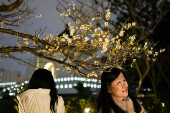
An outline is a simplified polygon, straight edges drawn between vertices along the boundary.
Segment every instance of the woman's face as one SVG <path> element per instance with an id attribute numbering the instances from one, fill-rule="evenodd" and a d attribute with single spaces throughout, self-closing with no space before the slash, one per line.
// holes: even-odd
<path id="1" fill-rule="evenodd" d="M 117 79 L 112 82 L 111 83 L 109 87 L 108 85 L 108 92 L 111 93 L 112 98 L 116 98 L 120 100 L 121 100 L 125 99 L 128 95 L 128 85 L 126 80 L 122 72 L 121 72 L 117 78 Z"/>

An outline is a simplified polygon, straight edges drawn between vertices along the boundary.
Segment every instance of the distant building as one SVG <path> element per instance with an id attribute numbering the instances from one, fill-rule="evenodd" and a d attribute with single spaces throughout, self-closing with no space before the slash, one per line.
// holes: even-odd
<path id="1" fill-rule="evenodd" d="M 14 71 L 6 70 L 2 68 L 0 68 L 0 87 L 5 87 L 6 85 L 15 84 L 20 84 L 24 82 L 25 80 L 25 79 L 21 72 L 19 71 Z"/>
<path id="2" fill-rule="evenodd" d="M 0 94 L 1 95 L 1 91 L 6 92 L 8 90 L 10 92 L 14 92 L 14 89 L 15 91 L 17 86 L 18 88 L 18 84 L 20 84 L 24 82 L 25 82 L 25 78 L 20 71 L 14 71 L 6 70 L 2 68 L 0 68 L 0 89 L 4 89 L 2 90 L 0 90 Z M 11 96 L 17 94 L 15 93 L 10 94 L 12 93 L 8 94 L 11 95 Z M 1 96 L 0 97 L 1 98 L 2 98 Z"/>

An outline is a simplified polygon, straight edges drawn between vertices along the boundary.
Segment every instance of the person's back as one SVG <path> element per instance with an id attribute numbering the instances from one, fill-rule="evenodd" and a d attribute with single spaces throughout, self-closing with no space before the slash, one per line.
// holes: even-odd
<path id="1" fill-rule="evenodd" d="M 49 96 L 50 90 L 48 89 L 30 89 L 26 91 L 19 95 L 17 95 L 17 99 L 19 100 L 19 106 L 20 110 L 19 113 L 51 113 L 50 106 L 50 94 Z M 65 113 L 65 109 L 64 102 L 61 96 L 59 96 L 58 99 L 58 105 L 56 102 L 55 107 L 55 111 L 57 111 L 57 113 Z"/>
<path id="2" fill-rule="evenodd" d="M 17 96 L 17 98 L 19 102 L 18 107 L 19 105 L 19 113 L 65 113 L 65 109 L 64 102 L 62 98 L 63 97 L 57 96 L 57 92 L 55 86 L 55 84 L 53 78 L 51 74 L 52 73 L 47 70 L 43 69 L 39 69 L 35 71 L 30 80 L 28 85 L 28 89 Z"/>

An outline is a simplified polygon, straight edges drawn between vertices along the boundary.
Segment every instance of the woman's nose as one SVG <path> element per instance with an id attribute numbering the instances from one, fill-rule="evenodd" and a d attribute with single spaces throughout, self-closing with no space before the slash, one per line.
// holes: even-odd
<path id="1" fill-rule="evenodd" d="M 123 86 L 126 87 L 128 86 L 127 82 L 123 82 Z"/>

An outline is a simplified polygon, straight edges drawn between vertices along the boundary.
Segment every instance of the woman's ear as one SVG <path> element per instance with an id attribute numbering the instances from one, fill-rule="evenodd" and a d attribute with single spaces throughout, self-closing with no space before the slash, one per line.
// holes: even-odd
<path id="1" fill-rule="evenodd" d="M 111 87 L 109 86 L 107 86 L 107 89 L 108 93 L 111 93 Z"/>

